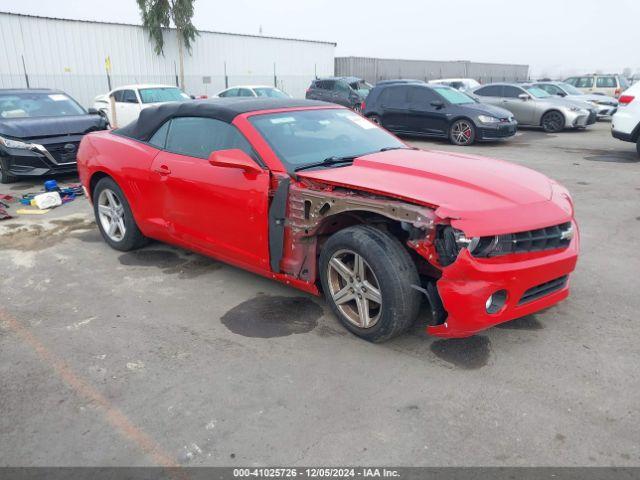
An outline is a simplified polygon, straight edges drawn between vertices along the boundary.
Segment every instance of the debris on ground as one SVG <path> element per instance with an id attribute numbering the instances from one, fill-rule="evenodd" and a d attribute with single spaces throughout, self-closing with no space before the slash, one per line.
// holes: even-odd
<path id="1" fill-rule="evenodd" d="M 38 209 L 19 209 L 15 212 L 19 215 L 34 215 L 47 213 L 50 209 L 60 206 L 75 200 L 75 198 L 84 194 L 81 184 L 72 184 L 60 187 L 55 180 L 48 180 L 44 182 L 44 189 L 40 191 L 23 194 L 19 200 L 19 203 L 24 206 L 36 207 Z M 10 204 L 18 200 L 13 196 L 0 193 L 0 220 L 13 218 L 8 211 Z"/>

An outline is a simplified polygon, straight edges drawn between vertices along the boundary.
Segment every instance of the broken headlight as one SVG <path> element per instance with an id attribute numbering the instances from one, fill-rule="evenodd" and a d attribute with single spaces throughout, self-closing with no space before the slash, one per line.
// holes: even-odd
<path id="1" fill-rule="evenodd" d="M 447 266 L 453 263 L 456 259 L 459 253 L 464 248 L 468 248 L 471 252 L 475 249 L 478 243 L 482 239 L 478 238 L 467 238 L 463 232 L 450 226 L 441 226 L 436 233 L 435 246 L 440 262 L 443 266 Z"/>

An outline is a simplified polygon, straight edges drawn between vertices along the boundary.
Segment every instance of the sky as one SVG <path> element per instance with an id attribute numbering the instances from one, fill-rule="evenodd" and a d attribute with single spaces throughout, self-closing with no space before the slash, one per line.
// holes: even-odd
<path id="1" fill-rule="evenodd" d="M 416 0 L 347 2 L 332 0 L 240 0 L 228 1 L 196 0 L 193 22 L 198 29 L 237 33 L 259 34 L 261 28 L 264 35 L 333 41 L 337 43 L 336 56 L 351 56 L 435 60 L 460 60 L 528 64 L 533 78 L 545 76 L 560 77 L 591 72 L 621 73 L 626 67 L 640 74 L 640 0 L 617 0 L 613 2 L 598 0 L 453 0 Z M 66 18 L 129 23 L 141 23 L 136 0 L 0 0 L 0 11 Z"/>

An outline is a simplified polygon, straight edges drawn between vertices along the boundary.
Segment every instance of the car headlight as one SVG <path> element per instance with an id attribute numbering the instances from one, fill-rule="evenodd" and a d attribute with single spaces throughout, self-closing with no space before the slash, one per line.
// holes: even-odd
<path id="1" fill-rule="evenodd" d="M 450 226 L 443 226 L 438 229 L 435 242 L 436 249 L 440 262 L 443 266 L 447 266 L 451 264 L 456 260 L 458 255 L 463 248 L 467 248 L 472 252 L 480 240 L 480 237 L 469 238 L 461 231 Z"/>
<path id="2" fill-rule="evenodd" d="M 21 141 L 8 139 L 3 137 L 0 137 L 0 145 L 2 145 L 6 147 L 6 148 L 19 149 L 30 149 L 32 148 L 32 144 L 23 142 Z"/>
<path id="3" fill-rule="evenodd" d="M 497 123 L 500 121 L 498 118 L 492 116 L 480 115 L 478 117 L 479 121 L 486 124 Z"/>

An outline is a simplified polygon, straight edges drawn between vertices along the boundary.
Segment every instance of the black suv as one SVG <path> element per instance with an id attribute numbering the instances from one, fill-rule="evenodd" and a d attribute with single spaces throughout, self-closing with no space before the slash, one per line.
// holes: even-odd
<path id="1" fill-rule="evenodd" d="M 359 112 L 363 101 L 367 96 L 372 88 L 370 84 L 356 77 L 333 77 L 314 80 L 306 92 L 306 99 L 319 100 L 339 104 L 347 107 Z"/>
<path id="2" fill-rule="evenodd" d="M 462 92 L 447 86 L 426 84 L 422 82 L 394 83 L 376 84 L 364 102 L 363 115 L 394 133 L 446 138 L 456 145 L 469 145 L 477 141 L 495 140 L 516 135 L 517 123 L 510 112 L 501 108 L 483 104 Z"/>
<path id="3" fill-rule="evenodd" d="M 76 171 L 76 155 L 80 141 L 87 132 L 107 129 L 107 121 L 94 109 L 86 110 L 73 99 L 62 91 L 43 89 L 0 89 L 0 183 L 9 183 L 21 176 L 37 176 L 72 172 Z"/>

